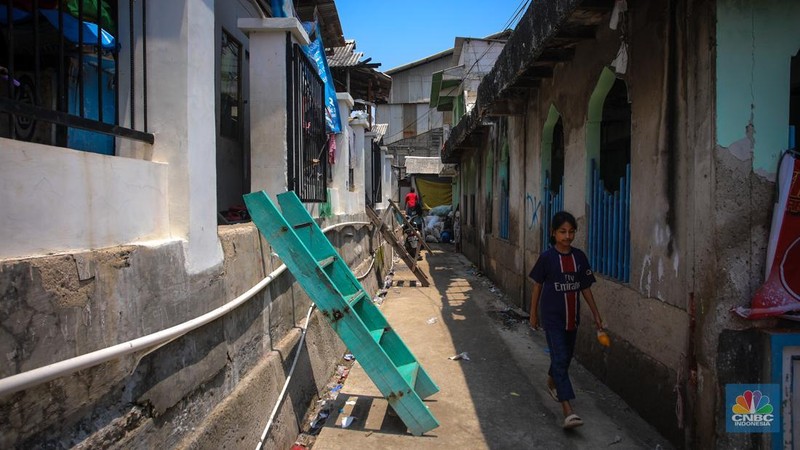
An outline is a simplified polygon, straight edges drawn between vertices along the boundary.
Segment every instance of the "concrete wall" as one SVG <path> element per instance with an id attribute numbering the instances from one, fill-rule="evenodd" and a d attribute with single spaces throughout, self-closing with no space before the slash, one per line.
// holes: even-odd
<path id="1" fill-rule="evenodd" d="M 299 334 L 295 327 L 302 321 L 311 302 L 286 271 L 261 293 L 229 314 L 159 348 L 115 360 L 0 399 L 0 448 L 36 448 L 60 446 L 135 448 L 171 447 L 192 442 L 215 448 L 254 448 L 286 375 Z M 181 244 L 117 247 L 97 251 L 3 262 L 0 266 L 0 293 L 3 299 L 0 346 L 7 363 L 0 365 L 1 378 L 153 333 L 198 316 L 235 298 L 280 264 L 252 224 L 221 227 L 220 236 L 226 260 L 222 266 L 200 274 L 187 274 L 184 269 L 184 253 Z M 331 328 L 315 314 L 290 393 L 266 448 L 287 448 L 296 436 L 298 422 L 313 395 L 325 384 L 344 348 Z M 329 233 L 329 238 L 358 275 L 369 267 L 370 252 L 377 248 L 367 227 L 349 226 Z M 383 275 L 376 270 L 388 270 L 390 250 L 375 253 L 383 258 L 363 282 L 367 292 L 376 292 Z"/>
<path id="2" fill-rule="evenodd" d="M 251 192 L 265 190 L 274 201 L 277 194 L 286 191 L 288 186 L 287 171 L 288 146 L 286 132 L 288 119 L 287 108 L 286 47 L 287 35 L 291 36 L 292 42 L 305 46 L 310 42 L 308 36 L 297 19 L 291 18 L 271 18 L 265 19 L 243 18 L 238 21 L 239 28 L 246 32 L 249 38 L 251 52 L 253 56 L 250 60 L 250 96 L 249 101 L 251 117 L 250 129 L 251 151 L 250 165 L 251 169 Z"/>
<path id="3" fill-rule="evenodd" d="M 372 151 L 365 146 L 369 141 L 365 139 L 365 130 L 368 125 L 366 121 L 361 119 L 348 120 L 354 104 L 352 97 L 347 93 L 337 93 L 342 121 L 341 126 L 342 132 L 336 135 L 336 142 L 335 161 L 331 168 L 332 178 L 329 182 L 329 188 L 331 207 L 334 215 L 343 215 L 364 214 L 365 208 L 366 185 L 365 178 L 365 164 L 367 152 Z M 353 183 L 350 182 L 350 172 L 351 168 L 353 172 Z"/>
<path id="4" fill-rule="evenodd" d="M 0 209 L 5 212 L 0 219 L 0 260 L 53 253 L 67 252 L 149 241 L 169 240 L 171 236 L 168 213 L 168 168 L 166 164 L 103 155 L 0 138 Z"/>
<path id="5" fill-rule="evenodd" d="M 148 109 L 151 131 L 156 137 L 152 150 L 152 160 L 169 164 L 168 178 L 169 190 L 169 225 L 172 236 L 185 239 L 187 269 L 193 273 L 198 273 L 222 263 L 222 252 L 216 232 L 217 217 L 216 208 L 216 181 L 215 98 L 212 94 L 214 83 L 214 63 L 215 35 L 213 0 L 180 0 L 154 8 L 148 8 L 148 77 L 159 82 L 148 84 Z"/>
<path id="6" fill-rule="evenodd" d="M 700 284 L 702 288 L 698 306 L 698 372 L 702 383 L 698 392 L 697 429 L 715 430 L 716 448 L 743 448 L 753 445 L 749 436 L 725 433 L 725 421 L 721 418 L 714 420 L 713 411 L 718 408 L 725 384 L 751 382 L 754 378 L 773 383 L 779 375 L 772 373 L 772 381 L 746 370 L 758 366 L 751 349 L 760 347 L 754 339 L 752 328 L 792 327 L 776 320 L 746 321 L 727 313 L 731 308 L 746 305 L 763 282 L 768 238 L 775 192 L 774 182 L 778 158 L 789 142 L 790 60 L 800 49 L 800 33 L 793 24 L 800 11 L 800 5 L 791 1 L 777 1 L 764 4 L 748 1 L 717 0 L 715 7 L 717 17 L 715 34 L 716 50 L 716 117 L 713 123 L 716 133 L 710 137 L 715 146 L 705 158 L 711 169 L 707 170 L 712 188 L 710 197 L 703 197 L 710 215 L 701 225 L 717 231 L 713 236 L 698 243 L 697 255 L 706 250 L 713 258 L 697 256 L 697 264 L 709 265 Z M 701 444 L 712 444 L 712 437 L 699 435 Z M 750 352 L 750 358 L 741 356 L 743 352 Z"/>

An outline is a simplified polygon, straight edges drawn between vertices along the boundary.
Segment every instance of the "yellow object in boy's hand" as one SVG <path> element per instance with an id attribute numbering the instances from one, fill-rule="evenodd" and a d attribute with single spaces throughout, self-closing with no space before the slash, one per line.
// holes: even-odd
<path id="1" fill-rule="evenodd" d="M 611 343 L 610 339 L 606 332 L 602 330 L 598 330 L 597 333 L 597 337 L 598 341 L 602 346 L 606 347 L 610 347 Z"/>

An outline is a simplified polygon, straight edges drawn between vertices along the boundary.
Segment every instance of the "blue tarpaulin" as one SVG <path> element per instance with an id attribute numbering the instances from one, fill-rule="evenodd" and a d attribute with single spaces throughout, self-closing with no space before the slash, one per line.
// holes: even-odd
<path id="1" fill-rule="evenodd" d="M 100 29 L 97 24 L 91 22 L 83 21 L 83 45 L 96 45 L 98 40 L 98 29 L 100 30 L 101 36 L 101 47 L 105 49 L 116 49 L 116 42 L 114 36 L 110 33 L 103 29 Z M 74 43 L 78 43 L 79 39 L 79 20 L 67 12 L 62 13 L 63 21 L 63 34 L 65 38 Z M 57 29 L 59 28 L 59 12 L 55 9 L 39 9 L 40 13 Z M 15 8 L 12 8 L 12 19 L 15 23 L 28 19 L 32 17 L 32 13 Z M 6 7 L 0 7 L 0 24 L 6 24 L 8 21 Z"/>
<path id="2" fill-rule="evenodd" d="M 96 45 L 98 41 L 98 29 L 100 30 L 101 36 L 101 47 L 105 49 L 114 49 L 116 45 L 114 36 L 105 30 L 99 28 L 97 24 L 85 21 L 83 21 L 83 45 Z M 63 20 L 63 36 L 74 43 L 78 43 L 79 39 L 79 20 L 74 17 L 70 14 L 66 12 L 62 14 Z M 41 14 L 57 29 L 59 25 L 59 14 L 57 10 L 51 10 L 41 9 Z"/>

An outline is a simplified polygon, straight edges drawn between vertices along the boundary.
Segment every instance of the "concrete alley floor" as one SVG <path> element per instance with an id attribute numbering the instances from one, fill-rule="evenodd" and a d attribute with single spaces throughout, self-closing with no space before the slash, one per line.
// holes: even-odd
<path id="1" fill-rule="evenodd" d="M 547 395 L 545 381 L 549 361 L 543 332 L 534 332 L 523 322 L 504 321 L 501 312 L 505 307 L 487 279 L 479 275 L 468 260 L 449 245 L 434 245 L 433 253 L 424 252 L 420 267 L 432 277 L 431 287 L 422 288 L 402 261 L 395 262 L 394 282 L 381 307 L 383 313 L 440 388 L 426 403 L 440 423 L 439 427 L 418 438 L 409 434 L 401 420 L 387 409 L 388 404 L 356 361 L 334 403 L 333 412 L 315 441 L 313 449 L 579 449 L 664 449 L 673 448 L 658 433 L 631 410 L 628 406 L 575 361 L 570 370 L 577 396 L 572 405 L 585 422 L 584 426 L 568 431 L 563 431 L 561 407 Z M 348 428 L 341 428 L 342 415 L 351 415 L 356 418 Z M 447 358 L 466 351 L 471 361 L 455 361 Z"/>

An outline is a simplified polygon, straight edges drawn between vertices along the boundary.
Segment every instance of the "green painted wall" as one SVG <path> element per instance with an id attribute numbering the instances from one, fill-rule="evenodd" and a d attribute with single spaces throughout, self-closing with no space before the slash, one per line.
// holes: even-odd
<path id="1" fill-rule="evenodd" d="M 596 85 L 590 97 L 587 117 L 586 132 L 586 167 L 585 171 L 586 175 L 585 180 L 586 192 L 592 192 L 592 179 L 591 163 L 593 159 L 599 167 L 600 161 L 600 152 L 601 126 L 603 118 L 603 110 L 605 99 L 613 86 L 616 79 L 616 74 L 607 67 L 604 67 L 601 72 Z M 589 201 L 588 195 L 586 201 Z"/>
<path id="2" fill-rule="evenodd" d="M 746 127 L 752 121 L 755 132 L 753 169 L 758 172 L 772 174 L 776 172 L 778 156 L 788 143 L 790 60 L 800 49 L 800 1 L 794 0 L 717 0 L 717 144 L 726 147 L 746 137 Z"/>

